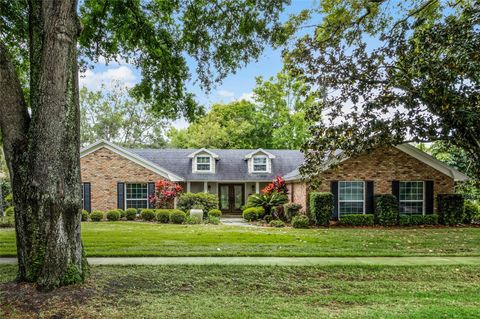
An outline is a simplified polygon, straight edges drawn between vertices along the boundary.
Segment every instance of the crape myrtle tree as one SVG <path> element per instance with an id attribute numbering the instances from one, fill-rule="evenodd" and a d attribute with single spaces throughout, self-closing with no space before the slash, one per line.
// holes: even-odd
<path id="1" fill-rule="evenodd" d="M 78 79 L 79 67 L 87 67 L 101 58 L 109 61 L 122 59 L 139 68 L 143 77 L 133 92 L 143 99 L 152 102 L 154 110 L 159 117 L 172 118 L 182 115 L 189 119 L 194 117 L 198 107 L 185 85 L 191 74 L 186 63 L 188 55 L 197 63 L 196 74 L 200 84 L 206 89 L 252 59 L 258 58 L 265 45 L 281 43 L 292 26 L 280 26 L 279 16 L 288 0 L 227 1 L 203 0 L 178 1 L 102 0 L 84 0 L 79 4 L 74 0 L 0 0 L 0 124 L 4 150 L 13 188 L 16 219 L 16 236 L 19 280 L 38 283 L 38 287 L 47 289 L 84 280 L 88 270 L 81 239 L 80 224 L 81 197 L 79 156 L 80 140 L 79 124 L 80 120 Z"/>
<path id="2" fill-rule="evenodd" d="M 307 160 L 302 170 L 304 175 L 313 177 L 320 167 L 336 161 L 324 161 L 341 148 L 346 156 L 353 156 L 379 146 L 409 142 L 444 141 L 464 151 L 472 160 L 471 172 L 475 176 L 480 176 L 480 23 L 480 7 L 476 1 L 460 0 L 455 1 L 423 0 L 404 1 L 370 0 L 324 0 L 315 11 L 323 16 L 319 22 L 306 19 L 302 27 L 307 34 L 297 40 L 294 46 L 283 55 L 289 70 L 313 88 L 321 88 L 327 93 L 320 102 L 308 108 L 307 117 L 317 122 L 312 128 L 312 138 L 304 146 Z"/>

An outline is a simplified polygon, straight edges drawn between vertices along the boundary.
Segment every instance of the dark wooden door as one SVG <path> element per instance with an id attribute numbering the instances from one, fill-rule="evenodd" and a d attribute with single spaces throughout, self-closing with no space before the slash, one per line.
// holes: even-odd
<path id="1" fill-rule="evenodd" d="M 241 208 L 244 204 L 245 193 L 244 184 L 219 184 L 219 202 L 220 208 L 223 213 L 236 213 L 241 214 Z"/>

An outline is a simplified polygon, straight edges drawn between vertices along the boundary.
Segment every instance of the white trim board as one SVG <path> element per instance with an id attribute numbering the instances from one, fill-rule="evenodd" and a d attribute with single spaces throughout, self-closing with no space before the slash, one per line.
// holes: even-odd
<path id="1" fill-rule="evenodd" d="M 163 168 L 154 163 L 147 160 L 119 146 L 105 140 L 100 140 L 80 150 L 80 158 L 84 157 L 98 150 L 98 149 L 105 148 L 121 156 L 126 158 L 135 163 L 155 173 L 172 181 L 184 181 L 183 178 Z"/>

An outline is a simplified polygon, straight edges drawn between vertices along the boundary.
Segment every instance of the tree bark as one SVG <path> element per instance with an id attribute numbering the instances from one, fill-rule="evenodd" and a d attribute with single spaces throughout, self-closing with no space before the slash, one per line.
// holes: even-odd
<path id="1" fill-rule="evenodd" d="M 0 121 L 4 143 L 5 154 L 9 168 L 14 196 L 18 263 L 18 279 L 22 281 L 36 282 L 40 288 L 49 289 L 59 286 L 83 281 L 88 270 L 82 244 L 80 231 L 81 201 L 79 152 L 80 147 L 77 55 L 76 46 L 79 29 L 76 0 L 29 0 L 30 46 L 30 113 L 28 111 L 14 67 L 5 47 L 0 45 L 0 113 L 9 115 Z"/>

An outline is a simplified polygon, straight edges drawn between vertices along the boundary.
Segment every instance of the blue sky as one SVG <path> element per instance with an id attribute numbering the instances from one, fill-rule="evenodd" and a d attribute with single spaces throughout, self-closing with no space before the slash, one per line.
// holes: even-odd
<path id="1" fill-rule="evenodd" d="M 199 87 L 192 82 L 188 84 L 189 90 L 195 94 L 199 102 L 207 107 L 218 102 L 229 102 L 236 99 L 251 97 L 251 92 L 255 85 L 255 77 L 262 76 L 266 78 L 273 76 L 281 70 L 282 66 L 281 53 L 281 49 L 274 49 L 269 47 L 264 52 L 258 61 L 250 63 L 225 79 L 222 84 L 214 88 L 207 94 L 203 92 Z M 108 87 L 111 82 L 115 80 L 120 81 L 128 86 L 133 86 L 140 78 L 140 74 L 133 66 L 126 64 L 111 63 L 107 66 L 103 63 L 97 63 L 93 70 L 89 70 L 81 77 L 80 82 L 81 86 L 85 86 L 91 90 L 99 89 L 102 82 Z M 292 0 L 292 4 L 288 7 L 282 15 L 282 19 L 286 20 L 290 14 L 297 13 L 304 9 L 311 8 L 318 5 L 318 0 Z M 183 127 L 187 125 L 182 119 L 174 123 L 174 126 Z M 191 70 L 195 69 L 195 64 L 189 61 Z"/>

